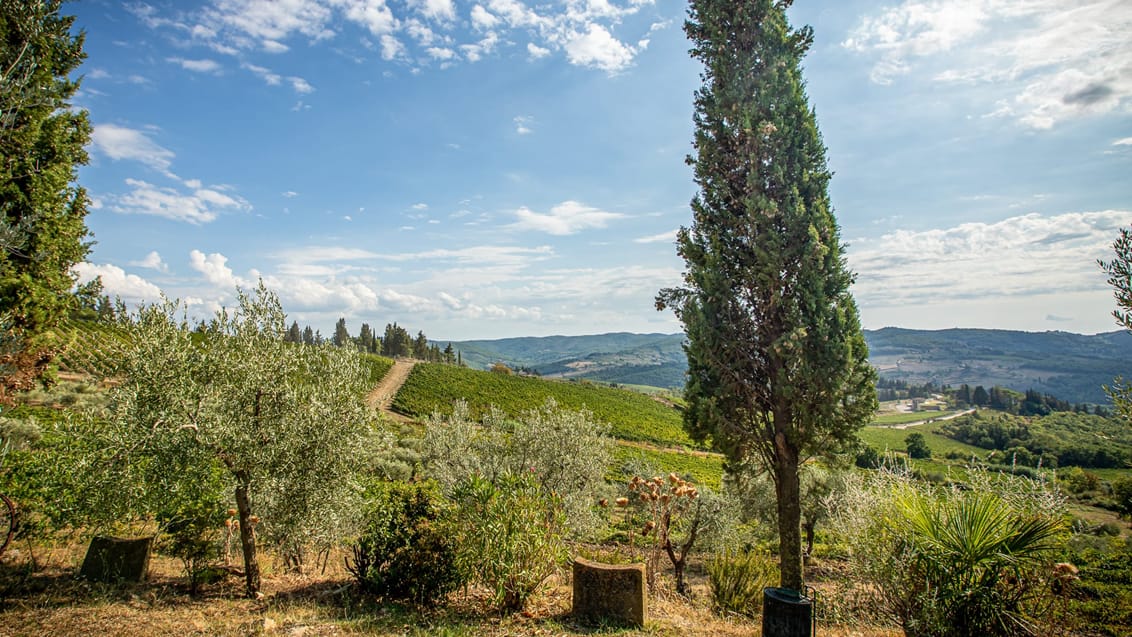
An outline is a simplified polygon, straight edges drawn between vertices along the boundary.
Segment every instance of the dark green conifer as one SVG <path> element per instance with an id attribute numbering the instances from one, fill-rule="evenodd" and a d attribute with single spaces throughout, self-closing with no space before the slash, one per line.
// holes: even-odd
<path id="1" fill-rule="evenodd" d="M 657 305 L 674 309 L 686 329 L 688 363 L 686 427 L 697 440 L 710 440 L 728 455 L 729 471 L 755 465 L 768 469 L 776 488 L 782 586 L 798 591 L 802 586 L 799 466 L 813 456 L 849 448 L 858 429 L 868 422 L 876 408 L 875 378 L 850 289 L 853 278 L 846 265 L 827 190 L 830 177 L 823 144 L 803 87 L 801 58 L 813 40 L 810 28 L 792 29 L 785 15 L 789 0 L 692 0 L 685 30 L 692 43 L 691 55 L 704 64 L 703 85 L 695 94 L 694 155 L 689 158 L 699 190 L 692 203 L 693 225 L 679 230 L 677 247 L 687 266 L 682 288 L 662 290 Z"/>

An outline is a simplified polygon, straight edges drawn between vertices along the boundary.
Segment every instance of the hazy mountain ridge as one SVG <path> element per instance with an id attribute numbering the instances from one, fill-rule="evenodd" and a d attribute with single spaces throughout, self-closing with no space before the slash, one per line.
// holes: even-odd
<path id="1" fill-rule="evenodd" d="M 865 331 L 872 361 L 883 377 L 906 380 L 918 384 L 929 381 L 941 384 L 999 385 L 1022 391 L 1033 388 L 1072 402 L 1108 402 L 1102 388 L 1121 374 L 1132 376 L 1132 336 L 1123 330 L 1089 336 L 1064 332 L 1028 332 L 986 329 L 915 330 L 891 327 Z M 682 348 L 683 334 L 637 334 L 620 332 L 601 335 L 530 337 L 453 342 L 468 366 L 484 369 L 496 362 L 532 369 L 547 377 L 587 378 L 601 381 L 669 387 L 682 386 L 686 363 Z"/>

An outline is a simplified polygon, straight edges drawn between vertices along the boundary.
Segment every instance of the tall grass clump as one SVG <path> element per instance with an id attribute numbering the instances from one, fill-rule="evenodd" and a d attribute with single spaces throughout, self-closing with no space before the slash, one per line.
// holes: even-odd
<path id="1" fill-rule="evenodd" d="M 904 472 L 883 469 L 864 479 L 859 478 L 848 488 L 844 506 L 839 513 L 839 526 L 851 545 L 856 569 L 877 592 L 883 608 L 909 637 L 946 637 L 966 635 L 1009 636 L 1038 634 L 1039 619 L 1052 600 L 1050 585 L 1054 563 L 1066 538 L 1062 498 L 1043 483 L 1014 476 L 992 475 L 982 470 L 972 470 L 964 487 L 939 487 L 916 481 Z"/>
<path id="2" fill-rule="evenodd" d="M 751 617 L 757 616 L 761 610 L 763 589 L 776 583 L 779 577 L 777 564 L 774 558 L 765 552 L 757 551 L 739 551 L 728 549 L 711 557 L 704 566 L 708 575 L 713 607 L 720 614 L 735 614 Z"/>

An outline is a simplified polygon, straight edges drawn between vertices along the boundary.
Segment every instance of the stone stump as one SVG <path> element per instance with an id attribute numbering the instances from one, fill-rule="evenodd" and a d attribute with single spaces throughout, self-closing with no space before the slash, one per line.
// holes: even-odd
<path id="1" fill-rule="evenodd" d="M 646 572 L 644 564 L 610 565 L 577 558 L 573 564 L 573 615 L 583 621 L 602 623 L 614 623 L 643 628 L 647 618 Z"/>
<path id="2" fill-rule="evenodd" d="M 92 539 L 78 576 L 85 580 L 111 583 L 123 581 L 140 582 L 146 580 L 148 564 L 153 538 L 121 538 L 97 536 Z"/>

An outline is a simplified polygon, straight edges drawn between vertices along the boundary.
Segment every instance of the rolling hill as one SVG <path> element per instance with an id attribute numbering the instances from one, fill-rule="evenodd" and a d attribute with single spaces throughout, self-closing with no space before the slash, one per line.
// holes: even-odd
<path id="1" fill-rule="evenodd" d="M 1032 388 L 1072 402 L 1107 403 L 1102 387 L 1121 374 L 1132 375 L 1132 335 L 1122 331 L 1085 336 L 1064 332 L 1028 332 L 982 329 L 917 330 L 886 328 L 865 331 L 872 361 L 883 377 L 921 384 L 929 381 L 939 384 L 999 385 L 1020 391 Z M 614 333 L 604 335 L 535 337 L 453 342 L 471 368 L 485 369 L 497 361 L 514 368 L 526 368 L 548 377 L 582 378 L 615 383 L 673 387 L 682 386 L 686 363 L 681 346 L 683 335 Z"/>

